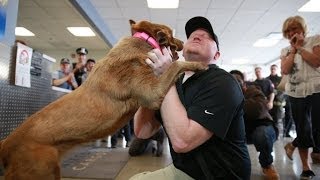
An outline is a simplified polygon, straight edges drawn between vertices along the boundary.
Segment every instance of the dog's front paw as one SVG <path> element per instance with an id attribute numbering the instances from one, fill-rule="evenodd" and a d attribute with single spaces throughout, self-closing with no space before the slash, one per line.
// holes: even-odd
<path id="1" fill-rule="evenodd" d="M 181 66 L 181 69 L 184 71 L 203 71 L 208 69 L 208 66 L 206 64 L 199 62 L 185 62 L 181 61 L 180 63 L 179 61 L 179 66 Z"/>
<path id="2" fill-rule="evenodd" d="M 205 64 L 200 62 L 191 62 L 194 64 L 192 68 L 193 68 L 192 71 L 203 71 L 208 69 L 208 65 Z"/>

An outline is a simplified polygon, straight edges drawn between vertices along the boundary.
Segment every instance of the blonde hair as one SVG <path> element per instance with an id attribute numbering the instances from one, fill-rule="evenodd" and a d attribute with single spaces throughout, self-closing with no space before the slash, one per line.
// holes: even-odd
<path id="1" fill-rule="evenodd" d="M 288 39 L 288 33 L 287 31 L 290 26 L 295 23 L 299 24 L 301 27 L 303 31 L 303 35 L 305 36 L 307 31 L 307 26 L 304 19 L 300 16 L 296 15 L 298 16 L 293 16 L 286 19 L 283 24 L 282 31 L 283 37 L 284 37 Z"/>

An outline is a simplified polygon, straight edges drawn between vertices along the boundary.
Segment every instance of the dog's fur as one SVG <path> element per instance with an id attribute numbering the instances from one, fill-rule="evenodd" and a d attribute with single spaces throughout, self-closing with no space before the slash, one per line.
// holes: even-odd
<path id="1" fill-rule="evenodd" d="M 176 61 L 172 63 L 168 70 L 158 77 L 154 74 L 152 70 L 145 62 L 148 52 L 152 50 L 151 46 L 143 40 L 132 37 L 126 37 L 119 42 L 110 51 L 105 58 L 99 61 L 96 65 L 86 81 L 77 89 L 53 102 L 28 118 L 5 139 L 0 144 L 0 151 L 1 159 L 5 168 L 5 176 L 6 180 L 18 180 L 22 179 L 27 180 L 60 179 L 60 172 L 59 161 L 64 152 L 76 145 L 96 139 L 101 138 L 113 133 L 122 127 L 129 121 L 140 106 L 156 109 L 159 108 L 163 98 L 169 88 L 175 81 L 180 73 L 187 70 L 193 71 L 206 69 L 206 66 L 200 63 Z M 173 56 L 177 57 L 176 51 L 182 50 L 183 45 L 181 41 L 172 37 L 172 31 L 166 26 L 143 21 L 136 23 L 130 19 L 132 32 L 143 31 L 155 38 L 161 46 L 169 46 L 174 51 Z"/>

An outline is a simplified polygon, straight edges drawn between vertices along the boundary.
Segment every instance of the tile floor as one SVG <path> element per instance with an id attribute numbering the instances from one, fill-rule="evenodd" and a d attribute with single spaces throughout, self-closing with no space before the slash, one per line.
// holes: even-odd
<path id="1" fill-rule="evenodd" d="M 147 153 L 141 156 L 135 157 L 131 157 L 127 163 L 119 173 L 116 178 L 116 180 L 126 180 L 133 175 L 140 172 L 147 171 L 152 171 L 163 167 L 171 163 L 171 158 L 169 153 L 168 146 L 165 147 L 164 153 L 162 157 L 156 157 L 152 156 L 151 152 L 147 152 Z M 274 145 L 274 150 L 273 154 L 274 158 L 274 164 L 280 175 L 280 179 L 289 180 L 293 180 L 298 179 L 301 172 L 301 163 L 299 157 L 298 151 L 294 151 L 293 161 L 289 160 L 286 156 L 283 148 L 286 143 L 292 141 L 292 138 L 280 138 Z M 252 164 L 252 172 L 251 179 L 256 180 L 265 179 L 261 173 L 261 169 L 258 160 L 258 154 L 255 149 L 253 145 L 248 145 L 249 150 Z M 312 164 L 311 158 L 310 160 L 313 170 L 317 175 L 314 179 L 316 180 L 320 180 L 320 164 Z M 124 148 L 123 143 L 120 142 L 117 148 Z M 70 178 L 62 178 L 62 180 L 77 180 Z M 4 180 L 3 176 L 0 176 L 0 180 Z M 108 144 L 101 144 L 105 146 L 108 146 Z M 95 142 L 91 143 L 94 147 Z M 108 165 L 104 166 L 107 170 Z"/>

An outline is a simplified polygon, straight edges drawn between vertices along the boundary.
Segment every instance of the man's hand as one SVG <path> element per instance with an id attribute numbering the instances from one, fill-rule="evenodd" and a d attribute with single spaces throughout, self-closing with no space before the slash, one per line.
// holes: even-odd
<path id="1" fill-rule="evenodd" d="M 74 73 L 70 72 L 72 73 L 70 73 L 66 76 L 67 78 L 67 82 L 70 84 L 72 84 L 72 80 L 74 77 Z"/>
<path id="2" fill-rule="evenodd" d="M 159 49 L 153 49 L 152 51 L 148 52 L 148 58 L 145 60 L 148 65 L 152 68 L 154 73 L 156 76 L 160 76 L 162 74 L 168 69 L 172 62 L 172 54 L 170 48 L 163 47 L 162 49 L 162 53 Z"/>

